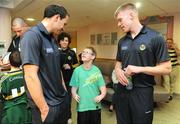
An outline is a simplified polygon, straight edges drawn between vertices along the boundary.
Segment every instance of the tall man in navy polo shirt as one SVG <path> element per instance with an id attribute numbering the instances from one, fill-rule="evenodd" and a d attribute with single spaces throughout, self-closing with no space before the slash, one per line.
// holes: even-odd
<path id="1" fill-rule="evenodd" d="M 50 5 L 45 8 L 44 15 L 44 19 L 37 25 L 33 27 L 25 33 L 20 45 L 21 45 L 21 55 L 23 64 L 24 76 L 28 92 L 27 92 L 29 99 L 30 106 L 32 109 L 32 116 L 33 124 L 67 124 L 67 92 L 64 84 L 62 78 L 60 67 L 60 57 L 59 53 L 58 48 L 53 37 L 53 34 L 61 31 L 67 23 L 68 19 L 69 19 L 69 15 L 67 11 L 63 6 L 55 5 Z"/>
<path id="2" fill-rule="evenodd" d="M 171 66 L 168 55 L 167 50 L 163 36 L 157 32 L 145 26 L 141 25 L 138 16 L 138 11 L 136 7 L 132 3 L 128 3 L 119 7 L 115 12 L 115 17 L 118 23 L 118 27 L 122 29 L 122 31 L 127 34 L 121 38 L 118 44 L 118 48 L 116 60 L 117 60 L 115 67 L 116 75 L 119 82 L 117 89 L 117 92 L 115 96 L 116 101 L 115 106 L 117 117 L 117 124 L 152 124 L 153 116 L 153 85 L 155 84 L 154 77 L 156 75 L 169 74 L 171 70 Z M 132 82 L 131 86 L 129 84 Z"/>

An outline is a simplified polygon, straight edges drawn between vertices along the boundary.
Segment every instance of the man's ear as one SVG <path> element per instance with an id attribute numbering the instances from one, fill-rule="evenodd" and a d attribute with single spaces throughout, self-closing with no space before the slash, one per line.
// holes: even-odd
<path id="1" fill-rule="evenodd" d="M 130 19 L 133 20 L 134 18 L 134 13 L 132 12 L 130 12 Z"/>
<path id="2" fill-rule="evenodd" d="M 59 15 L 54 15 L 53 17 L 55 21 L 58 21 L 58 19 L 61 19 Z"/>

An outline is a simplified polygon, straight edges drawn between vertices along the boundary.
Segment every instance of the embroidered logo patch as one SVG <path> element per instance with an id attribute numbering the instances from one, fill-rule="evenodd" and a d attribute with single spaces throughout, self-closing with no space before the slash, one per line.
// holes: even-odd
<path id="1" fill-rule="evenodd" d="M 127 50 L 129 48 L 127 46 L 123 46 L 122 45 L 121 50 Z"/>
<path id="2" fill-rule="evenodd" d="M 54 52 L 52 48 L 46 48 L 46 53 L 53 53 Z"/>
<path id="3" fill-rule="evenodd" d="M 139 48 L 141 51 L 145 50 L 146 48 L 147 47 L 143 44 L 141 44 Z"/>
<path id="4" fill-rule="evenodd" d="M 68 56 L 68 60 L 71 60 L 73 58 L 70 56 Z"/>

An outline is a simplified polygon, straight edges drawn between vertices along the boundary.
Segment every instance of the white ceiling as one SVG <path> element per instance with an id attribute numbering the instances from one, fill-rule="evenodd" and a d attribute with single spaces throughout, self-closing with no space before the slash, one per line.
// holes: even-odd
<path id="1" fill-rule="evenodd" d="M 70 14 L 70 19 L 68 24 L 67 27 L 68 30 L 76 30 L 80 27 L 91 24 L 99 22 L 101 22 L 113 20 L 113 16 L 114 12 L 119 5 L 126 2 L 133 2 L 131 3 L 141 2 L 142 4 L 141 8 L 139 9 L 140 15 L 140 17 L 150 16 L 157 15 L 164 15 L 169 16 L 174 14 L 175 13 L 180 13 L 180 0 L 23 0 L 16 8 L 12 9 L 12 16 L 15 17 L 22 17 L 26 19 L 26 18 L 31 17 L 35 18 L 37 20 L 34 22 L 29 22 L 30 25 L 34 25 L 39 22 L 40 22 L 43 16 L 43 12 L 45 7 L 50 4 L 60 4 L 64 6 L 68 11 Z"/>
<path id="2" fill-rule="evenodd" d="M 15 8 L 18 4 L 22 2 L 24 0 L 0 0 L 0 7 L 10 8 L 11 9 Z"/>

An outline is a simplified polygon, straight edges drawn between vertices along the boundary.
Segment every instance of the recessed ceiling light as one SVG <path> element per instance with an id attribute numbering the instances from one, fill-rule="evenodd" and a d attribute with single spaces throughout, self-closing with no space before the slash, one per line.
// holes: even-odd
<path id="1" fill-rule="evenodd" d="M 25 20 L 31 21 L 35 21 L 35 19 L 33 18 L 28 18 Z"/>
<path id="2" fill-rule="evenodd" d="M 135 6 L 138 8 L 142 7 L 141 6 L 141 4 L 142 3 L 139 2 L 135 3 Z"/>

